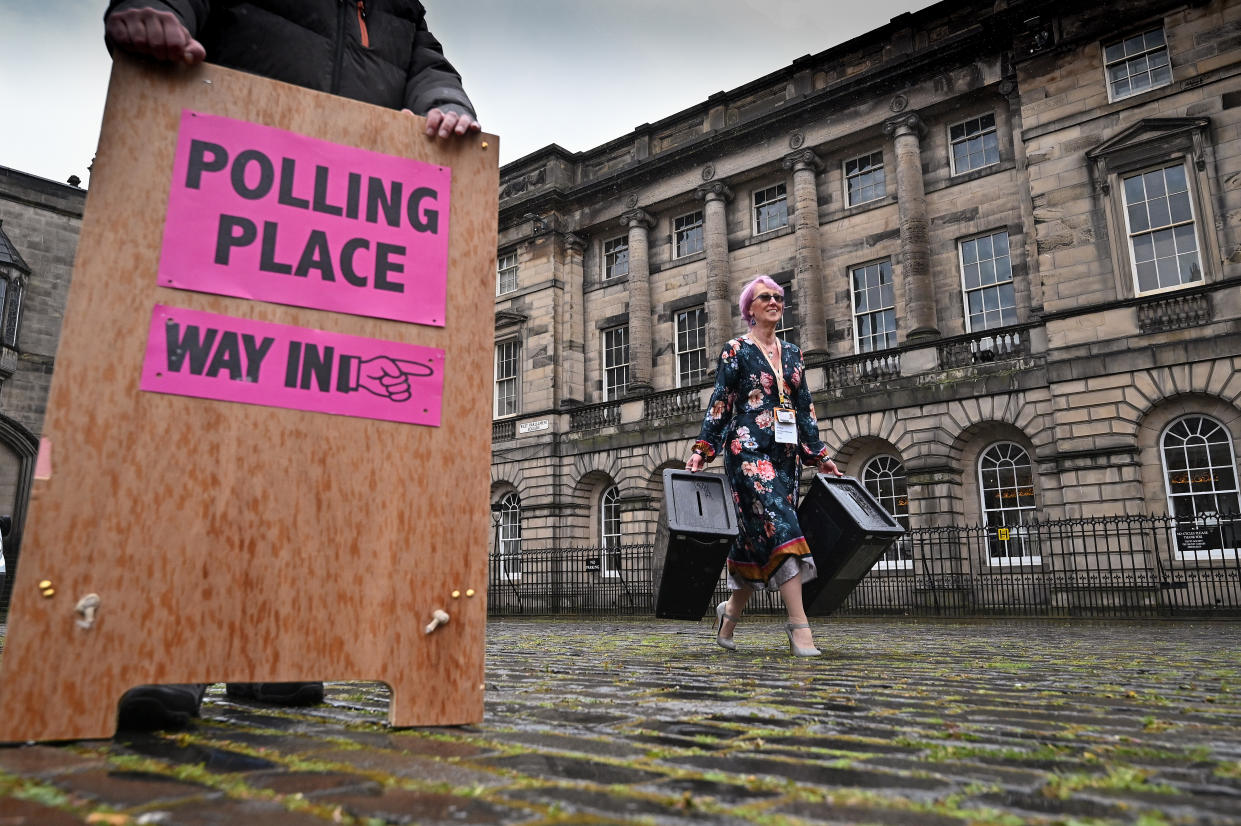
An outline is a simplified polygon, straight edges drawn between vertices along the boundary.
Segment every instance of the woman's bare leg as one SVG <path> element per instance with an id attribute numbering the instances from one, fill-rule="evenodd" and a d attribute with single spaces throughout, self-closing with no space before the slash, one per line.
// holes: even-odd
<path id="1" fill-rule="evenodd" d="M 801 576 L 795 576 L 780 585 L 779 589 L 788 614 L 789 623 L 795 625 L 809 623 L 803 605 Z M 814 647 L 812 632 L 809 628 L 793 630 L 793 641 L 799 648 L 810 648 Z"/>
<path id="2" fill-rule="evenodd" d="M 745 588 L 733 591 L 727 603 L 726 614 L 739 619 L 753 592 L 753 589 Z M 720 636 L 726 639 L 731 639 L 736 625 L 735 620 L 724 619 L 720 631 Z"/>

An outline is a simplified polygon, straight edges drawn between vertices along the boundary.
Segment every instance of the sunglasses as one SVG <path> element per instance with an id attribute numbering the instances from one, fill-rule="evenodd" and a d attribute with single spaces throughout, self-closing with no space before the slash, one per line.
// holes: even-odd
<path id="1" fill-rule="evenodd" d="M 754 300 L 761 301 L 764 303 L 768 303 L 772 302 L 780 304 L 784 304 L 784 296 L 781 294 L 777 294 L 765 292 L 754 296 Z"/>

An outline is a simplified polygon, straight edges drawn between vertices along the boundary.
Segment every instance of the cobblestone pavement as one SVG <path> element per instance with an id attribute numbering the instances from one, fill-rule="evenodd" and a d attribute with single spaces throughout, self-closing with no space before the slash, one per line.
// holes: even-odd
<path id="1" fill-rule="evenodd" d="M 609 824 L 1010 824 L 1241 824 L 1241 658 L 1237 623 L 962 622 L 821 620 L 815 622 L 821 660 L 789 658 L 780 624 L 760 619 L 739 626 L 735 654 L 714 647 L 707 624 L 575 619 L 494 621 L 489 625 L 486 718 L 477 727 L 395 730 L 385 728 L 386 688 L 374 683 L 329 683 L 327 705 L 296 711 L 231 702 L 214 686 L 198 723 L 187 732 L 118 736 L 115 740 L 0 748 L 0 824 L 271 824 Z"/>

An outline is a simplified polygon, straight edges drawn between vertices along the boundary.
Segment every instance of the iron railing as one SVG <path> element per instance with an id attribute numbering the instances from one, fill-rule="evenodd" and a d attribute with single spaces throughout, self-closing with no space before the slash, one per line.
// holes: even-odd
<path id="1" fill-rule="evenodd" d="M 1241 616 L 1241 515 L 1181 522 L 1165 517 L 1117 517 L 1035 522 L 1005 529 L 954 526 L 912 529 L 859 583 L 836 615 L 981 616 L 985 615 L 1114 617 Z M 653 582 L 653 545 L 629 545 L 616 548 L 523 548 L 518 561 L 492 555 L 488 605 L 490 614 L 652 614 L 658 583 Z M 750 601 L 749 613 L 783 613 L 778 593 L 760 592 Z M 722 576 L 714 598 L 721 601 L 729 595 Z"/>

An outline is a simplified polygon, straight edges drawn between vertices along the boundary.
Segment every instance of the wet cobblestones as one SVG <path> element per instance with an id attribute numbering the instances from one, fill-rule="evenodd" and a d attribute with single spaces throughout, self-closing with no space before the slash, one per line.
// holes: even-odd
<path id="1" fill-rule="evenodd" d="M 572 619 L 494 621 L 488 628 L 486 719 L 478 726 L 391 731 L 384 724 L 388 690 L 378 683 L 330 683 L 325 706 L 294 710 L 229 701 L 219 685 L 209 692 L 202 719 L 185 732 L 119 735 L 115 740 L 0 748 L 0 826 L 31 824 L 367 824 L 764 824 L 1060 824 L 1064 826 L 1241 824 L 1241 624 L 1195 623 L 818 621 L 815 634 L 823 659 L 790 659 L 780 625 L 760 620 L 739 626 L 735 654 L 714 647 L 706 623 Z"/>

